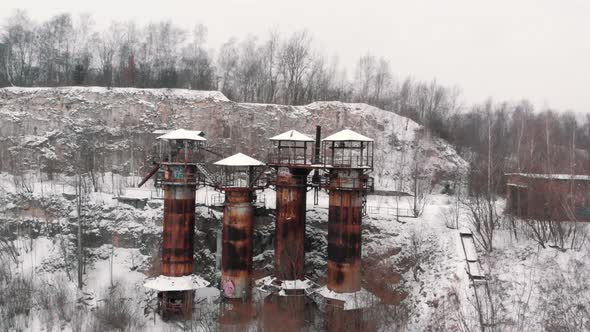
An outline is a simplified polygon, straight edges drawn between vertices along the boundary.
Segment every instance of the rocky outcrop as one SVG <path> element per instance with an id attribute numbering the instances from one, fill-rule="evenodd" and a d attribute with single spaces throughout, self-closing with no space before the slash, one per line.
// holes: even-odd
<path id="1" fill-rule="evenodd" d="M 375 175 L 377 188 L 392 188 L 397 186 L 395 179 L 410 174 L 414 161 L 419 161 L 421 173 L 437 180 L 444 179 L 465 168 L 466 164 L 449 144 L 439 138 L 423 135 L 421 126 L 408 118 L 364 104 L 353 104 L 337 102 L 317 102 L 303 106 L 236 103 L 229 100 L 219 92 L 192 91 L 188 90 L 79 87 L 59 88 L 0 88 L 0 171 L 14 172 L 39 168 L 49 173 L 73 171 L 76 163 L 102 171 L 128 172 L 147 169 L 155 146 L 153 130 L 165 128 L 184 128 L 204 131 L 209 142 L 226 154 L 240 151 L 265 161 L 270 142 L 267 138 L 290 129 L 296 129 L 313 137 L 316 125 L 321 125 L 324 136 L 348 127 L 375 140 Z"/>

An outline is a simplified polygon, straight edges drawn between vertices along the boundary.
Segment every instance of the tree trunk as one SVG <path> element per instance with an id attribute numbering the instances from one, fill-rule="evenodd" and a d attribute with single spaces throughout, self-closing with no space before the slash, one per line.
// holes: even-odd
<path id="1" fill-rule="evenodd" d="M 82 234 L 81 211 L 81 186 L 80 175 L 78 172 L 76 185 L 77 191 L 77 217 L 78 221 L 77 240 L 78 253 L 77 251 L 78 265 L 78 289 L 82 290 L 83 286 L 83 273 L 82 250 Z"/>

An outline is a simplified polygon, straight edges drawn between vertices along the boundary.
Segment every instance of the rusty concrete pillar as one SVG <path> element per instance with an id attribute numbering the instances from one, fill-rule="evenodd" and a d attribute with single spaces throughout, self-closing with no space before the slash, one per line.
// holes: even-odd
<path id="1" fill-rule="evenodd" d="M 363 321 L 363 309 L 349 310 L 344 310 L 340 301 L 329 299 L 326 300 L 326 314 L 325 327 L 326 331 L 331 332 L 354 331 L 376 331 L 377 329 L 368 322 Z"/>
<path id="2" fill-rule="evenodd" d="M 163 164 L 164 170 L 164 216 L 162 250 L 162 275 L 170 277 L 178 277 L 191 275 L 193 271 L 194 233 L 195 223 L 195 196 L 196 186 L 195 182 L 196 166 L 188 164 Z M 185 291 L 183 292 L 165 292 L 161 293 L 163 318 L 177 314 L 190 318 L 192 311 L 193 291 Z M 171 305 L 177 300 L 182 303 L 179 305 Z"/>
<path id="3" fill-rule="evenodd" d="M 256 309 L 254 304 L 249 299 L 231 298 L 225 298 L 221 303 L 221 307 L 219 319 L 219 330 L 224 332 L 247 331 L 251 330 L 254 318 L 256 315 Z"/>
<path id="4" fill-rule="evenodd" d="M 246 299 L 250 297 L 251 293 L 252 264 L 253 252 L 253 234 L 254 208 L 251 202 L 252 192 L 249 188 L 228 188 L 225 192 L 226 198 L 223 218 L 222 239 L 222 271 L 221 284 L 224 296 L 231 299 Z"/>
<path id="5" fill-rule="evenodd" d="M 310 169 L 279 167 L 276 182 L 276 216 L 275 239 L 275 277 L 280 280 L 303 280 L 305 272 L 305 225 L 306 211 L 307 177 L 310 171 Z"/>
<path id="6" fill-rule="evenodd" d="M 221 262 L 222 268 L 221 285 L 224 298 L 222 302 L 219 322 L 221 331 L 237 331 L 246 330 L 255 315 L 255 308 L 251 300 L 253 245 L 254 206 L 252 204 L 252 191 L 248 188 L 227 188 L 225 192 L 225 202 L 222 232 L 222 257 Z"/>
<path id="7" fill-rule="evenodd" d="M 350 293 L 360 291 L 361 287 L 361 231 L 363 186 L 364 188 L 363 173 L 359 170 L 351 169 L 330 171 L 329 198 L 328 234 L 328 268 L 327 285 L 328 289 L 340 293 Z"/>
<path id="8" fill-rule="evenodd" d="M 175 277 L 190 275 L 193 271 L 193 253 L 194 237 L 195 215 L 195 190 L 185 186 L 165 186 L 164 201 L 164 220 L 162 250 L 162 274 L 166 276 Z"/>
<path id="9" fill-rule="evenodd" d="M 276 294 L 272 294 L 265 298 L 263 308 L 263 316 L 262 318 L 264 331 L 303 331 L 305 327 L 305 319 L 306 299 L 307 299 L 303 290 L 290 290 L 288 296 L 283 296 Z"/>

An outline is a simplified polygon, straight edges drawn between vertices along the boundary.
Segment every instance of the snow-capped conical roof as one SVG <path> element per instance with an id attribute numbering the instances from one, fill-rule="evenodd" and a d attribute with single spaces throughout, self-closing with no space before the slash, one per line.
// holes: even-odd
<path id="1" fill-rule="evenodd" d="M 348 129 L 344 129 L 323 139 L 323 141 L 357 141 L 370 142 L 374 141 L 374 140 L 365 136 Z"/>
<path id="2" fill-rule="evenodd" d="M 290 130 L 288 131 L 283 133 L 276 136 L 270 138 L 271 141 L 291 141 L 308 142 L 312 142 L 315 140 L 308 136 L 296 130 Z"/>
<path id="3" fill-rule="evenodd" d="M 161 135 L 163 135 L 171 132 L 174 130 L 166 129 L 158 129 L 154 131 L 153 130 L 152 134 Z"/>
<path id="4" fill-rule="evenodd" d="M 225 166 L 233 166 L 237 167 L 244 166 L 264 166 L 264 163 L 246 155 L 241 153 L 236 154 L 231 156 L 224 159 L 218 161 L 214 163 L 214 165 Z"/>
<path id="5" fill-rule="evenodd" d="M 187 140 L 202 141 L 206 141 L 206 138 L 202 137 L 202 131 L 188 130 L 182 129 L 179 129 L 172 131 L 161 136 L 157 137 L 157 139 L 170 140 Z"/>

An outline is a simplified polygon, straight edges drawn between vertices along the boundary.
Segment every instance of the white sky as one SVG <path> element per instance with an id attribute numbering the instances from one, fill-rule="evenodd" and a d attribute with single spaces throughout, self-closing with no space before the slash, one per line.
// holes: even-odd
<path id="1" fill-rule="evenodd" d="M 317 46 L 324 49 L 326 56 L 337 55 L 350 74 L 357 58 L 368 53 L 388 58 L 397 77 L 412 76 L 417 79 L 428 80 L 435 78 L 442 84 L 460 86 L 465 102 L 479 102 L 489 97 L 499 100 L 529 98 L 537 107 L 552 107 L 590 113 L 590 0 L 407 0 L 401 1 L 335 0 L 184 0 L 147 1 L 143 0 L 51 0 L 1 0 L 0 5 L 0 18 L 7 17 L 14 8 L 26 9 L 34 20 L 42 20 L 61 12 L 92 14 L 99 27 L 108 25 L 111 20 L 133 20 L 141 24 L 151 21 L 170 19 L 177 25 L 190 29 L 197 21 L 209 27 L 208 45 L 216 49 L 231 36 L 242 38 L 248 34 L 263 35 L 274 26 L 284 33 L 306 28 L 313 34 Z"/>

